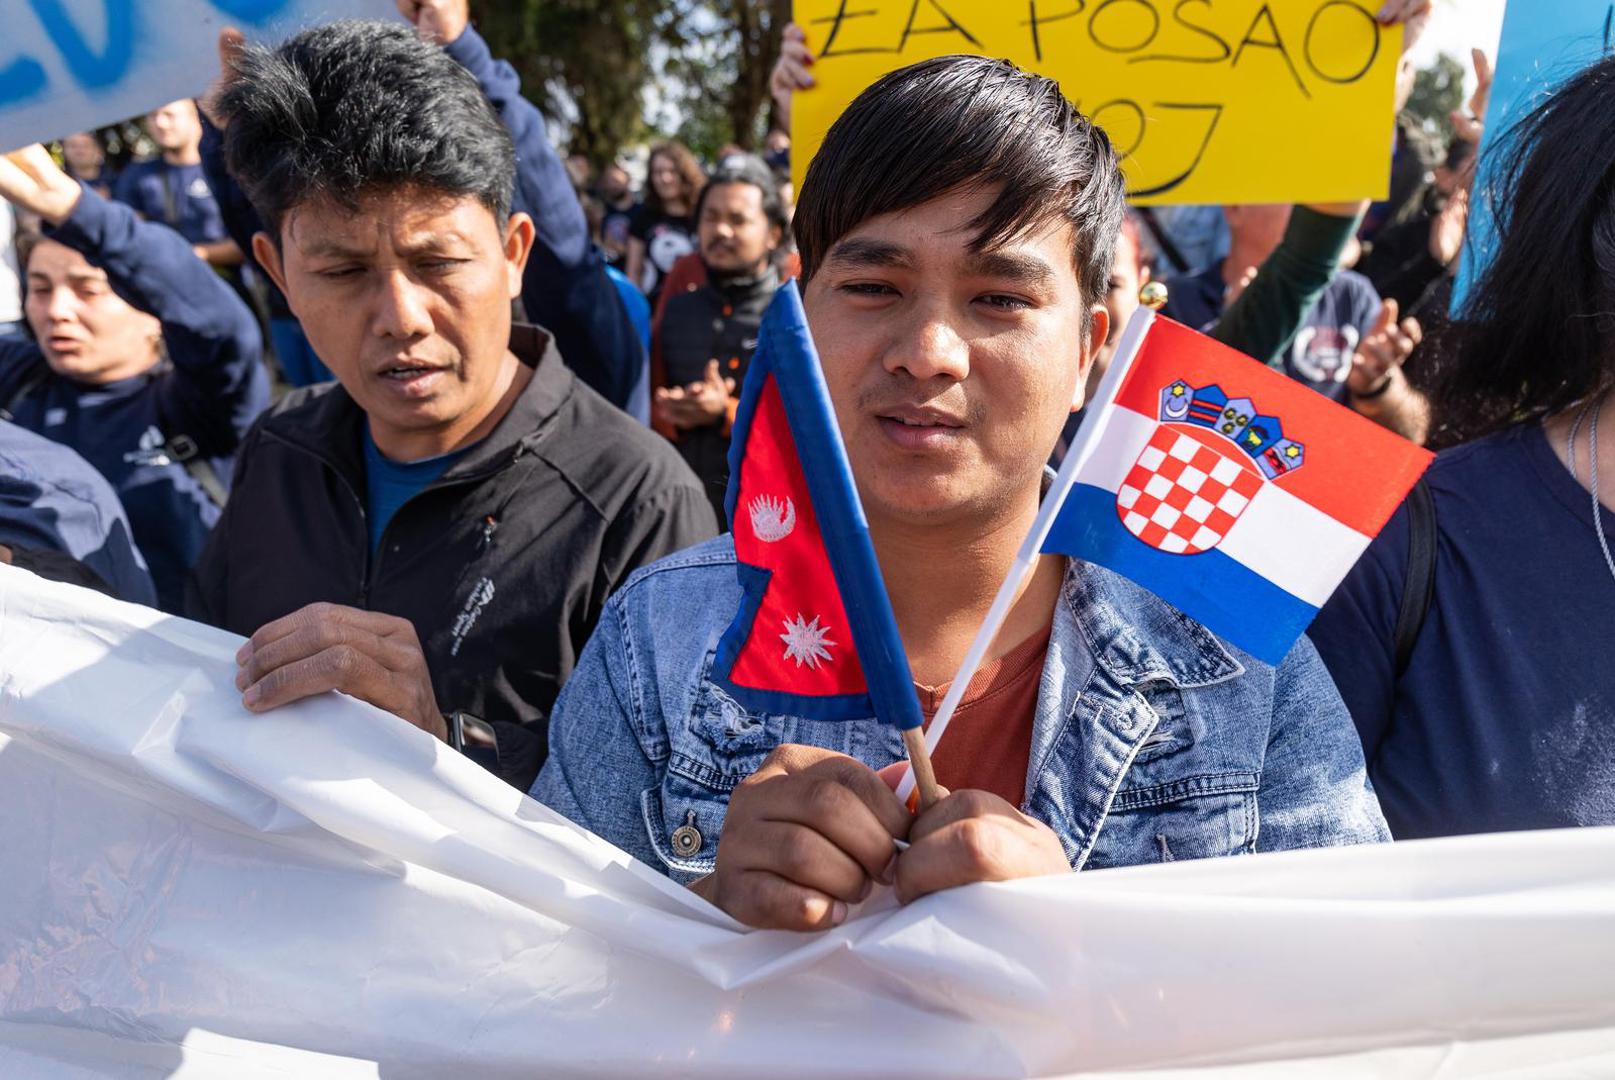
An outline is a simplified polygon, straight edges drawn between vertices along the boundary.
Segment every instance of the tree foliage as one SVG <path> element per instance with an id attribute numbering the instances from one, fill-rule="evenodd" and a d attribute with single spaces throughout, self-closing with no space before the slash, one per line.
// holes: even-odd
<path id="1" fill-rule="evenodd" d="M 722 144 L 731 142 L 746 150 L 756 149 L 766 131 L 765 112 L 770 106 L 768 81 L 778 54 L 783 27 L 790 21 L 790 0 L 676 0 L 662 34 L 669 58 L 664 70 L 669 84 L 682 88 L 679 102 L 684 119 L 678 135 L 700 153 L 712 156 Z"/>
<path id="2" fill-rule="evenodd" d="M 1417 72 L 1414 89 L 1407 105 L 1407 112 L 1421 121 L 1427 131 L 1440 136 L 1443 144 L 1450 143 L 1454 135 L 1450 114 L 1463 106 L 1465 98 L 1465 69 L 1460 60 L 1441 52 L 1432 65 Z"/>
<path id="3" fill-rule="evenodd" d="M 611 160 L 621 148 L 644 135 L 643 94 L 654 73 L 652 52 L 665 16 L 665 0 L 472 0 L 473 17 L 496 56 L 512 63 L 522 77 L 524 94 L 549 117 L 565 124 L 571 131 L 569 151 L 584 154 L 599 168 Z"/>
<path id="4" fill-rule="evenodd" d="M 726 142 L 753 150 L 765 132 L 769 76 L 778 55 L 781 34 L 790 17 L 790 0 L 471 0 L 478 27 L 498 57 L 510 61 L 522 76 L 525 93 L 547 116 L 571 128 L 570 151 L 586 154 L 598 169 L 626 146 L 657 135 L 676 135 L 708 159 Z M 677 130 L 649 131 L 644 115 L 646 90 L 654 84 L 677 122 Z"/>

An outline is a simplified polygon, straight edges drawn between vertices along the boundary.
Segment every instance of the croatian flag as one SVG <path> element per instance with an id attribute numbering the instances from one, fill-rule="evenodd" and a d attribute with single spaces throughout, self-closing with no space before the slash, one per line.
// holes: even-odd
<path id="1" fill-rule="evenodd" d="M 1070 486 L 1041 550 L 1075 556 L 1122 573 L 1239 647 L 1277 666 L 1428 465 L 1433 455 L 1290 378 L 1168 319 L 1153 317 L 1108 409 L 1099 401 L 1087 422 L 1096 425 Z"/>
<path id="2" fill-rule="evenodd" d="M 795 282 L 778 289 L 760 327 L 758 347 L 748 368 L 733 429 L 727 507 L 744 598 L 740 612 L 719 641 L 713 677 L 740 704 L 750 709 L 828 720 L 851 720 L 873 716 L 904 729 L 917 728 L 924 720 Z"/>

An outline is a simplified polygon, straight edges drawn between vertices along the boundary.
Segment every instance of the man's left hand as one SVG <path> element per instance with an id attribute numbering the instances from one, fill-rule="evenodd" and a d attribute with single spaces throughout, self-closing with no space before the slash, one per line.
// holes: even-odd
<path id="1" fill-rule="evenodd" d="M 438 708 L 427 665 L 412 623 L 398 617 L 325 603 L 316 603 L 264 626 L 237 652 L 237 688 L 243 691 L 243 706 L 258 713 L 333 690 L 359 698 L 403 719 L 442 740 L 447 740 L 447 726 Z"/>
<path id="2" fill-rule="evenodd" d="M 910 849 L 897 856 L 895 889 L 899 900 L 905 904 L 933 892 L 965 884 L 1067 873 L 1071 870 L 1059 838 L 1047 826 L 1023 814 L 1000 797 L 977 789 L 950 793 L 918 817 L 909 829 Z"/>
<path id="3" fill-rule="evenodd" d="M 396 0 L 400 14 L 415 26 L 422 36 L 439 44 L 450 44 L 459 38 L 469 24 L 469 0 Z"/>

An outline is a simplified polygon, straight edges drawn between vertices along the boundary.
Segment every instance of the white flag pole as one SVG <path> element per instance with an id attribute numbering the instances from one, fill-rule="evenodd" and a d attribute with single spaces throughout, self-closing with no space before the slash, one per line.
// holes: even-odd
<path id="1" fill-rule="evenodd" d="M 932 721 L 926 726 L 926 750 L 933 753 L 972 678 L 980 667 L 1012 607 L 1036 567 L 1042 547 L 1074 481 L 1086 465 L 1110 420 L 1111 406 L 1144 341 L 1158 310 L 1167 300 L 1165 287 L 1153 282 L 1141 290 L 1140 303 L 1127 325 L 1112 360 L 1087 408 L 1087 412 L 1039 511 Z M 895 793 L 905 803 L 915 787 L 915 772 L 912 767 L 905 772 Z"/>

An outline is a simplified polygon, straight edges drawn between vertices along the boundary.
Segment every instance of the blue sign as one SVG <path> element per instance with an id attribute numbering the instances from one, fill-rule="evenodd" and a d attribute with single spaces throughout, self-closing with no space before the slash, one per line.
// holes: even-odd
<path id="1" fill-rule="evenodd" d="M 398 17 L 392 0 L 5 0 L 5 33 L 0 42 L 0 149 L 10 149 L 137 115 L 172 100 L 201 93 L 217 74 L 217 33 L 226 26 L 237 26 L 255 38 L 276 38 L 308 25 L 345 17 Z"/>
<path id="2" fill-rule="evenodd" d="M 1471 204 L 1467 236 L 1451 310 L 1458 314 L 1472 285 L 1494 255 L 1498 238 L 1490 203 L 1497 181 L 1497 145 L 1511 127 L 1549 97 L 1556 87 L 1615 49 L 1615 0 L 1512 0 L 1506 11 L 1491 99 L 1488 107 L 1475 191 Z"/>

